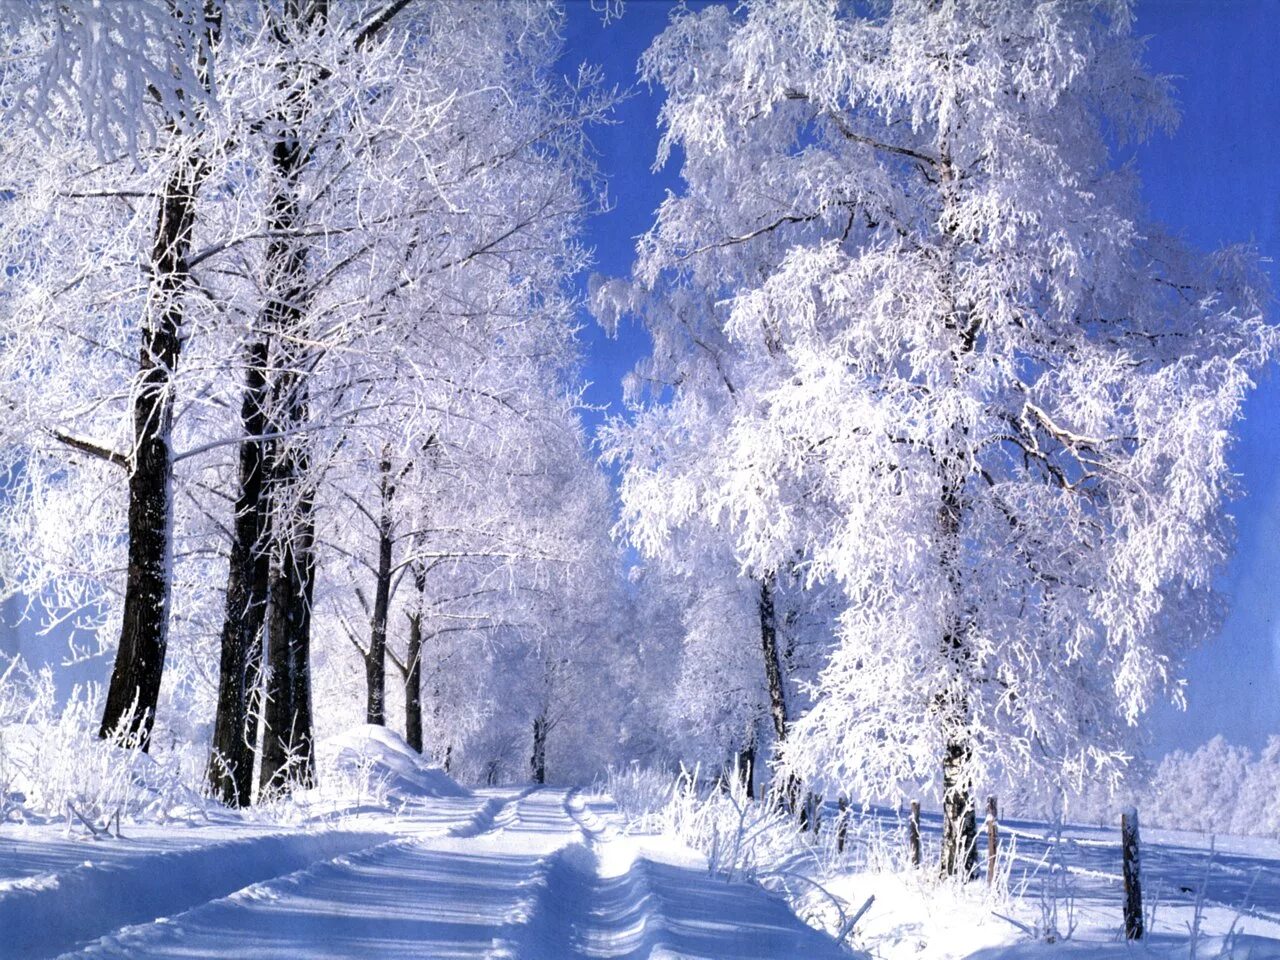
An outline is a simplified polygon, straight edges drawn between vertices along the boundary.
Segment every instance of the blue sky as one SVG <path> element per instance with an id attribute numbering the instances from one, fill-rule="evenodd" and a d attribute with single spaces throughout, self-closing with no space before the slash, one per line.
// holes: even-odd
<path id="1" fill-rule="evenodd" d="M 1280 28 L 1280 0 L 1148 0 L 1137 7 L 1137 34 L 1149 36 L 1148 65 L 1156 72 L 1174 76 L 1183 121 L 1174 135 L 1161 135 L 1133 151 L 1152 218 L 1203 249 L 1249 240 L 1270 260 L 1280 257 Z M 1189 664 L 1188 710 L 1158 709 L 1151 719 L 1153 753 L 1199 742 L 1215 734 L 1256 747 L 1280 729 L 1280 484 L 1275 480 L 1280 460 L 1280 386 L 1274 373 L 1263 379 L 1247 404 L 1233 460 L 1244 495 L 1231 506 L 1239 527 L 1237 550 L 1221 581 L 1231 609 L 1220 635 L 1208 639 Z M 609 179 L 614 208 L 590 222 L 587 240 L 595 247 L 598 273 L 621 276 L 629 272 L 636 236 L 647 229 L 666 189 L 678 188 L 675 165 L 655 174 L 650 169 L 656 151 L 659 92 L 640 87 L 618 112 L 616 125 L 596 132 L 600 165 Z M 672 5 L 664 0 L 630 0 L 622 20 L 606 27 L 585 0 L 570 0 L 566 63 L 601 63 L 611 84 L 632 85 L 639 56 L 665 23 Z M 648 346 L 644 334 L 631 325 L 610 341 L 584 313 L 588 401 L 620 410 L 622 377 Z"/>

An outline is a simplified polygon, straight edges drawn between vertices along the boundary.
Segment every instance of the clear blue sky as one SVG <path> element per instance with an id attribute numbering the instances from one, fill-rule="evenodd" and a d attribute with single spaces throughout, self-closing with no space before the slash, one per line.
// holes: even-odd
<path id="1" fill-rule="evenodd" d="M 1138 3 L 1137 33 L 1150 37 L 1148 63 L 1154 71 L 1174 76 L 1183 120 L 1173 136 L 1160 136 L 1135 151 L 1152 217 L 1201 248 L 1252 240 L 1267 259 L 1280 255 L 1280 0 L 1149 0 Z M 1280 461 L 1280 384 L 1271 373 L 1248 401 L 1234 460 L 1244 495 L 1231 506 L 1239 527 L 1237 551 L 1222 579 L 1231 610 L 1220 635 L 1207 639 L 1189 666 L 1189 710 L 1160 709 L 1151 719 L 1154 755 L 1181 745 L 1193 745 L 1217 733 L 1257 748 L 1270 733 L 1280 734 L 1280 485 L 1275 479 Z M 655 175 L 649 170 L 656 151 L 658 94 L 642 87 L 618 110 L 618 125 L 598 131 L 595 139 L 615 206 L 589 224 L 588 241 L 595 247 L 598 273 L 617 276 L 629 273 L 636 236 L 646 230 L 666 190 L 679 184 L 674 164 Z M 603 65 L 608 81 L 626 87 L 635 82 L 635 63 L 654 35 L 663 28 L 672 6 L 667 0 L 629 0 L 624 17 L 606 27 L 585 0 L 570 0 L 566 65 L 584 61 Z M 648 346 L 644 334 L 632 325 L 611 341 L 583 314 L 590 402 L 620 410 L 621 378 Z"/>

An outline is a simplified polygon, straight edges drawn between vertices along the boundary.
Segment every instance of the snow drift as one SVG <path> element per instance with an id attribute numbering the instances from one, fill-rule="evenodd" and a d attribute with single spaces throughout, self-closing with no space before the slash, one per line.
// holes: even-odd
<path id="1" fill-rule="evenodd" d="M 317 743 L 317 756 L 322 778 L 360 783 L 367 792 L 384 793 L 388 797 L 404 800 L 419 798 L 471 796 L 471 792 L 457 783 L 437 765 L 431 764 L 415 751 L 396 733 L 380 725 L 364 724 Z"/>

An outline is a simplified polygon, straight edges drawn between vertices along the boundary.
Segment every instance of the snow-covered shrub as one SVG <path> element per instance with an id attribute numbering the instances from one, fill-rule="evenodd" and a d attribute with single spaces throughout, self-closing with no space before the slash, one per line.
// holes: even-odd
<path id="1" fill-rule="evenodd" d="M 96 684 L 74 687 L 65 701 L 59 704 L 51 668 L 32 671 L 19 659 L 14 659 L 0 675 L 0 789 L 5 817 L 52 819 L 65 817 L 82 824 L 101 825 L 113 817 L 166 820 L 186 815 L 204 803 L 191 786 L 191 771 L 180 752 L 160 752 L 155 756 L 137 750 L 127 734 L 106 741 L 97 738 L 103 690 Z"/>
<path id="2" fill-rule="evenodd" d="M 622 768 L 610 766 L 595 785 L 595 792 L 606 794 L 613 799 L 635 830 L 659 829 L 662 812 L 671 801 L 677 786 L 677 779 L 667 770 L 634 763 Z"/>
<path id="3" fill-rule="evenodd" d="M 834 830 L 815 836 L 801 828 L 797 818 L 772 799 L 753 800 L 735 770 L 729 777 L 707 781 L 700 778 L 700 768 L 683 768 L 675 779 L 663 771 L 633 767 L 624 771 L 610 770 L 603 784 L 630 822 L 630 829 L 663 833 L 675 837 L 706 856 L 710 873 L 728 880 L 765 880 L 803 868 L 812 873 L 827 873 L 834 856 Z"/>

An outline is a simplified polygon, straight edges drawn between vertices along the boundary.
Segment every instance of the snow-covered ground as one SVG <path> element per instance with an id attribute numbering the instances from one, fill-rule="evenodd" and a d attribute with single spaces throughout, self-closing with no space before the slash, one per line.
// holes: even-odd
<path id="1" fill-rule="evenodd" d="M 329 798 L 303 798 L 323 810 L 284 830 L 233 818 L 197 826 L 125 827 L 122 837 L 92 838 L 56 825 L 9 825 L 0 830 L 0 958 L 87 957 L 172 958 L 575 958 L 579 957 L 832 958 L 846 955 L 830 938 L 802 924 L 782 900 L 750 884 L 725 884 L 708 876 L 702 858 L 666 838 L 624 835 L 608 801 L 554 788 L 466 791 L 402 751 L 392 736 L 351 743 L 353 765 L 384 775 L 378 790 L 381 806 L 355 802 L 339 813 Z"/>
<path id="2" fill-rule="evenodd" d="M 725 960 L 822 960 L 860 952 L 880 960 L 1027 960 L 1047 956 L 1150 957 L 1160 960 L 1280 959 L 1280 842 L 1146 831 L 1143 852 L 1150 936 L 1134 946 L 1120 938 L 1119 845 L 1114 831 L 1072 827 L 1056 838 L 1041 825 L 1017 821 L 1002 825 L 1003 852 L 998 887 L 939 883 L 929 871 L 845 868 L 824 876 L 793 903 L 748 882 L 729 883 L 709 874 L 706 859 L 670 836 L 629 829 L 610 798 L 573 790 L 520 788 L 465 789 L 422 760 L 386 729 L 365 727 L 320 745 L 327 789 L 311 791 L 276 812 L 276 820 L 208 809 L 183 824 L 124 823 L 119 835 L 90 832 L 81 822 L 8 824 L 0 827 L 0 958 L 95 957 L 160 958 L 620 958 L 677 957 Z M 890 862 L 884 846 L 901 840 L 899 814 L 879 809 L 854 822 L 850 837 L 863 848 L 853 859 Z M 831 895 L 841 900 L 846 918 L 873 897 L 844 947 L 835 943 Z M 938 842 L 938 820 L 924 816 L 926 859 Z"/>
<path id="3" fill-rule="evenodd" d="M 1231 956 L 1263 960 L 1280 957 L 1280 841 L 1143 830 L 1142 862 L 1147 936 L 1141 945 L 1131 945 L 1122 938 L 1121 856 L 1118 830 L 1070 826 L 1059 834 L 1042 824 L 1015 820 L 1001 825 L 1002 850 L 997 893 L 989 892 L 983 881 L 959 887 L 919 871 L 852 871 L 825 878 L 824 887 L 854 910 L 874 896 L 851 938 L 854 944 L 882 960 L 986 960 L 1085 953 L 1090 957 L 1133 956 L 1208 958 Z M 892 811 L 872 811 L 856 825 L 854 833 L 892 843 L 902 836 L 903 821 Z M 921 820 L 927 862 L 935 862 L 941 822 L 926 813 Z M 821 914 L 823 896 L 815 891 L 801 900 L 799 911 Z"/>

